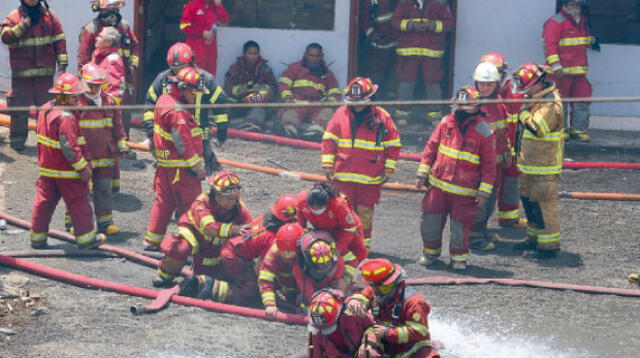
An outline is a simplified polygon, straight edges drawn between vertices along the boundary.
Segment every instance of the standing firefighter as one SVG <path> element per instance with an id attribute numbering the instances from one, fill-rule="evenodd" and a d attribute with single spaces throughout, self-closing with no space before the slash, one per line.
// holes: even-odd
<path id="1" fill-rule="evenodd" d="M 518 167 L 522 174 L 520 185 L 521 198 L 528 222 L 527 237 L 517 248 L 528 250 L 536 249 L 540 258 L 555 258 L 560 248 L 560 220 L 557 206 L 560 176 L 562 170 L 564 137 L 563 126 L 563 108 L 559 92 L 553 82 L 546 80 L 546 67 L 528 63 L 516 70 L 513 75 L 514 91 L 523 94 L 528 98 L 540 98 L 542 102 L 525 104 L 519 114 L 520 127 L 519 142 Z"/>
<path id="2" fill-rule="evenodd" d="M 422 75 L 423 82 L 427 99 L 438 100 L 442 98 L 441 82 L 444 76 L 441 62 L 445 52 L 446 34 L 453 28 L 454 22 L 447 0 L 407 0 L 398 4 L 392 18 L 392 22 L 395 28 L 400 31 L 397 48 L 396 75 L 400 82 L 397 95 L 399 100 L 413 100 L 418 75 Z M 395 113 L 396 118 L 401 124 L 405 124 L 410 114 L 408 110 L 398 108 Z M 438 119 L 443 114 L 434 109 L 427 113 L 429 118 Z"/>
<path id="3" fill-rule="evenodd" d="M 447 216 L 451 216 L 450 260 L 453 269 L 466 269 L 469 256 L 469 239 L 470 231 L 478 210 L 484 207 L 493 190 L 496 174 L 496 162 L 495 139 L 490 126 L 483 120 L 483 115 L 478 105 L 471 103 L 453 105 L 453 113 L 445 116 L 434 131 L 425 147 L 417 174 L 418 178 L 416 184 L 418 190 L 427 185 L 427 192 L 424 196 L 421 206 L 422 215 L 420 226 L 423 243 L 423 255 L 418 263 L 427 267 L 437 261 L 442 251 L 442 234 Z M 457 92 L 453 100 L 470 101 L 478 99 L 481 94 L 473 87 L 464 87 Z"/>
<path id="4" fill-rule="evenodd" d="M 76 76 L 68 73 L 62 73 L 57 79 L 50 93 L 55 94 L 55 100 L 48 102 L 39 110 L 37 128 L 39 178 L 36 183 L 36 196 L 34 201 L 30 237 L 32 248 L 46 248 L 50 220 L 61 197 L 64 201 L 70 213 L 77 245 L 81 248 L 91 248 L 101 245 L 106 239 L 105 234 L 97 234 L 93 224 L 93 212 L 89 200 L 89 187 L 88 183 L 92 176 L 86 143 L 76 115 L 72 112 L 66 111 L 64 107 L 78 105 L 78 97 L 85 92 L 84 85 Z"/>
<path id="5" fill-rule="evenodd" d="M 201 104 L 223 104 L 228 102 L 226 96 L 221 87 L 217 85 L 214 76 L 198 67 L 198 71 L 203 77 L 204 91 L 197 93 L 195 100 L 196 108 L 193 114 L 196 122 L 202 130 L 203 152 L 207 176 L 220 169 L 220 165 L 212 149 L 209 130 L 212 122 L 216 124 L 217 130 L 216 136 L 218 145 L 222 145 L 227 139 L 228 116 L 225 108 L 218 108 L 210 110 L 201 108 Z M 195 56 L 192 50 L 187 44 L 179 42 L 170 47 L 167 54 L 167 63 L 170 68 L 157 75 L 147 92 L 145 100 L 145 104 L 149 106 L 155 106 L 160 96 L 168 92 L 171 88 L 171 79 L 184 67 L 195 67 Z M 152 145 L 155 125 L 153 109 L 144 112 L 144 125 L 145 131 Z"/>
<path id="6" fill-rule="evenodd" d="M 65 72 L 68 62 L 65 35 L 57 15 L 50 9 L 45 1 L 39 0 L 20 0 L 20 6 L 9 14 L 0 27 L 0 39 L 9 47 L 9 61 L 11 69 L 11 89 L 7 96 L 7 107 L 15 107 L 35 105 L 40 106 L 47 102 L 51 97 L 48 91 L 52 84 L 57 64 L 59 72 Z M 11 148 L 19 152 L 24 150 L 28 134 L 28 112 L 11 112 L 10 143 Z"/>
<path id="7" fill-rule="evenodd" d="M 167 228 L 170 218 L 176 210 L 179 216 L 186 212 L 192 203 L 201 192 L 200 182 L 206 177 L 202 156 L 202 132 L 190 111 L 182 108 L 182 104 L 194 104 L 199 93 L 205 90 L 203 83 L 203 76 L 195 69 L 191 67 L 184 67 L 178 74 L 168 93 L 160 96 L 154 115 L 156 119 L 153 142 L 155 147 L 154 154 L 158 165 L 154 180 L 154 190 L 156 197 L 152 208 L 150 222 L 144 239 L 145 247 L 151 250 L 158 250 Z"/>
<path id="8" fill-rule="evenodd" d="M 369 347 L 372 357 L 390 356 L 395 357 L 422 358 L 439 357 L 438 353 L 432 346 L 428 325 L 428 316 L 430 312 L 430 307 L 427 300 L 405 284 L 405 273 L 401 266 L 393 263 L 386 259 L 372 259 L 363 263 L 360 268 L 360 273 L 367 285 L 363 291 L 354 295 L 347 300 L 347 306 L 351 312 L 361 317 L 365 316 L 368 310 L 372 312 L 376 324 L 365 332 L 368 337 L 369 346 L 361 346 L 359 357 L 364 357 L 363 351 Z"/>
<path id="9" fill-rule="evenodd" d="M 322 168 L 326 176 L 336 188 L 345 194 L 361 220 L 365 237 L 365 243 L 370 246 L 375 205 L 379 202 L 381 194 L 381 185 L 391 177 L 395 170 L 401 147 L 399 134 L 390 116 L 383 108 L 366 104 L 379 88 L 368 79 L 356 76 L 345 89 L 345 101 L 355 105 L 339 107 L 328 125 L 322 140 Z"/>
<path id="10" fill-rule="evenodd" d="M 592 87 L 586 76 L 588 69 L 588 62 L 587 49 L 594 43 L 594 39 L 590 34 L 588 19 L 582 13 L 582 6 L 586 4 L 587 0 L 562 0 L 562 9 L 544 24 L 543 36 L 546 60 L 553 73 L 554 80 L 562 97 L 592 97 Z M 568 133 L 571 139 L 586 142 L 590 140 L 590 136 L 583 131 L 588 130 L 590 113 L 589 108 L 590 102 L 571 103 L 571 113 Z M 568 120 L 569 106 L 564 107 L 564 113 Z"/>
<path id="11" fill-rule="evenodd" d="M 200 62 L 198 65 L 214 76 L 217 72 L 217 26 L 221 24 L 227 24 L 229 20 L 229 16 L 223 5 L 222 0 L 193 0 L 185 5 L 180 23 L 180 28 L 185 34 L 187 38 L 186 42 L 192 48 Z"/>

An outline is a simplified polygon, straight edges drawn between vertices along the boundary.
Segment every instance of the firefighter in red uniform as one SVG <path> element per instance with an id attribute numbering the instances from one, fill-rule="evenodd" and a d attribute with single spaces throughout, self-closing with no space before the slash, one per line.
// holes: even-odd
<path id="1" fill-rule="evenodd" d="M 268 103 L 274 100 L 277 96 L 277 83 L 272 69 L 260 55 L 260 47 L 255 41 L 248 41 L 243 46 L 243 55 L 238 57 L 236 63 L 231 66 L 225 75 L 224 88 L 231 102 L 242 103 Z M 239 123 L 235 127 L 241 130 L 257 132 L 262 132 L 266 124 L 267 118 L 267 112 L 266 108 L 253 108 L 249 110 L 243 109 L 235 109 L 232 115 L 234 117 L 243 117 L 233 122 Z"/>
<path id="2" fill-rule="evenodd" d="M 180 107 L 182 103 L 190 104 L 194 103 L 198 93 L 204 90 L 201 74 L 195 69 L 191 67 L 186 67 L 179 71 L 174 83 L 168 93 L 160 96 L 157 103 L 155 112 L 156 126 L 157 130 L 154 134 L 154 155 L 158 165 L 154 181 L 154 190 L 156 197 L 152 208 L 150 222 L 144 240 L 146 249 L 153 250 L 158 250 L 170 219 L 174 211 L 181 215 L 187 211 L 191 204 L 201 192 L 200 182 L 206 177 L 203 161 L 202 133 L 191 112 Z"/>
<path id="3" fill-rule="evenodd" d="M 338 109 L 329 123 L 323 137 L 322 146 L 322 167 L 328 180 L 332 180 L 333 185 L 346 195 L 362 223 L 366 245 L 370 247 L 374 209 L 381 197 L 381 186 L 394 173 L 401 146 L 399 134 L 389 114 L 381 107 L 365 105 L 379 88 L 368 79 L 357 77 L 350 82 L 345 90 L 345 102 L 355 104 L 351 106 L 343 106 Z"/>
<path id="4" fill-rule="evenodd" d="M 496 161 L 495 138 L 490 127 L 483 119 L 483 114 L 478 106 L 472 103 L 453 105 L 453 113 L 446 115 L 434 131 L 425 147 L 417 174 L 418 178 L 416 184 L 418 190 L 427 185 L 427 192 L 424 196 L 421 206 L 422 215 L 420 226 L 423 243 L 423 255 L 418 262 L 426 267 L 437 261 L 441 253 L 442 233 L 448 214 L 451 218 L 450 258 L 453 269 L 466 269 L 469 255 L 469 234 L 478 209 L 483 208 L 493 190 L 496 174 Z M 480 94 L 474 87 L 464 87 L 457 92 L 453 100 L 470 101 L 480 98 Z"/>
<path id="5" fill-rule="evenodd" d="M 507 105 L 500 103 L 481 105 L 485 121 L 491 128 L 495 136 L 496 156 L 496 176 L 494 188 L 484 207 L 479 208 L 474 224 L 471 228 L 470 239 L 470 247 L 476 250 L 487 251 L 495 248 L 493 241 L 499 240 L 499 235 L 489 233 L 487 229 L 488 221 L 494 210 L 498 194 L 504 173 L 514 161 L 514 150 L 513 145 L 509 138 L 507 129 L 508 121 Z M 490 62 L 482 62 L 476 68 L 473 75 L 476 87 L 482 99 L 502 99 L 498 93 L 501 76 L 496 66 Z"/>
<path id="6" fill-rule="evenodd" d="M 438 353 L 432 346 L 428 325 L 428 316 L 430 312 L 430 307 L 427 300 L 405 284 L 405 272 L 399 265 L 391 263 L 388 259 L 372 259 L 363 263 L 360 268 L 360 273 L 368 285 L 364 290 L 350 297 L 347 301 L 347 305 L 351 312 L 361 317 L 365 316 L 368 310 L 372 312 L 376 324 L 367 330 L 368 340 L 371 346 L 361 346 L 360 357 L 364 357 L 364 350 L 368 348 L 380 356 L 384 355 L 396 357 L 419 358 L 439 357 Z"/>
<path id="7" fill-rule="evenodd" d="M 520 195 L 518 190 L 520 173 L 517 168 L 514 151 L 513 159 L 507 168 L 503 170 L 503 176 L 497 180 L 498 186 L 498 210 L 497 214 L 500 226 L 509 227 L 525 228 L 527 225 L 526 219 L 520 217 L 519 212 Z M 523 98 L 524 95 L 512 92 L 512 85 L 511 76 L 507 73 L 508 65 L 505 57 L 499 53 L 495 52 L 490 52 L 481 57 L 479 63 L 488 62 L 493 63 L 497 68 L 501 76 L 498 93 L 503 99 L 514 99 Z M 518 114 L 520 111 L 521 103 L 506 103 L 508 115 L 507 126 L 507 132 L 508 138 L 512 146 L 515 144 L 518 121 Z"/>
<path id="8" fill-rule="evenodd" d="M 118 155 L 124 155 L 129 149 L 120 110 L 89 109 L 90 107 L 115 106 L 116 102 L 112 97 L 101 89 L 106 80 L 106 75 L 95 63 L 88 63 L 82 67 L 81 76 L 87 87 L 87 91 L 80 99 L 80 104 L 89 108 L 79 112 L 79 123 L 85 136 L 90 157 L 90 163 L 93 170 L 93 194 L 98 231 L 111 235 L 120 232 L 119 228 L 114 224 L 112 215 L 113 203 L 111 188 L 111 182 L 113 175 L 115 160 Z"/>
<path id="9" fill-rule="evenodd" d="M 345 196 L 327 183 L 316 183 L 310 191 L 305 191 L 300 194 L 298 199 L 299 219 L 303 227 L 310 225 L 315 229 L 328 231 L 335 240 L 337 249 L 346 264 L 346 269 L 352 278 L 356 277 L 357 265 L 367 257 L 367 251 L 360 219 L 350 206 Z"/>
<path id="10" fill-rule="evenodd" d="M 324 56 L 322 46 L 316 43 L 312 43 L 307 46 L 303 59 L 290 65 L 281 75 L 279 79 L 279 90 L 282 101 L 286 103 L 339 102 L 341 95 L 336 78 L 323 60 Z M 301 107 L 279 110 L 278 119 L 282 134 L 292 137 L 299 137 L 311 140 L 317 140 L 322 134 L 333 113 L 332 108 L 322 107 Z"/>
<path id="11" fill-rule="evenodd" d="M 275 242 L 268 251 L 261 262 L 258 281 L 260 293 L 267 317 L 274 318 L 279 310 L 297 312 L 301 311 L 298 300 L 299 292 L 293 273 L 293 267 L 295 263 L 298 252 L 297 242 L 305 232 L 304 228 L 298 223 L 287 223 L 280 228 L 276 234 L 276 238 Z"/>
<path id="12" fill-rule="evenodd" d="M 153 281 L 155 287 L 165 287 L 171 285 L 174 279 L 180 272 L 189 256 L 193 256 L 193 271 L 196 276 L 201 282 L 210 281 L 212 290 L 207 290 L 207 294 L 212 293 L 211 298 L 218 301 L 225 301 L 232 298 L 228 280 L 224 276 L 220 262 L 220 255 L 221 245 L 230 238 L 238 235 L 248 229 L 247 225 L 252 219 L 250 212 L 240 201 L 241 186 L 239 179 L 234 173 L 222 170 L 209 178 L 210 190 L 208 194 L 201 194 L 193 203 L 187 212 L 181 216 L 178 222 L 178 233 L 171 235 L 167 235 L 162 242 L 161 248 L 165 255 L 158 265 L 157 276 Z M 198 277 L 200 275 L 208 276 L 209 279 Z"/>
<path id="13" fill-rule="evenodd" d="M 0 27 L 0 39 L 9 47 L 9 61 L 11 69 L 11 89 L 7 96 L 7 107 L 15 107 L 35 105 L 40 107 L 52 97 L 48 92 L 53 82 L 53 77 L 56 72 L 56 62 L 58 67 L 58 72 L 65 72 L 68 62 L 65 35 L 58 17 L 48 6 L 46 2 L 39 0 L 20 0 L 20 6 L 9 14 Z M 11 148 L 19 152 L 24 150 L 26 140 L 28 136 L 28 112 L 11 112 L 10 141 Z"/>
<path id="14" fill-rule="evenodd" d="M 93 54 L 93 62 L 101 68 L 106 75 L 106 93 L 110 95 L 117 104 L 121 104 L 126 92 L 126 73 L 125 64 L 119 52 L 120 31 L 113 27 L 104 27 L 96 38 L 96 48 Z"/>
<path id="15" fill-rule="evenodd" d="M 351 358 L 356 357 L 359 350 L 364 332 L 375 324 L 373 317 L 369 314 L 359 317 L 351 313 L 345 304 L 345 297 L 342 291 L 335 289 L 323 289 L 316 292 L 311 299 L 308 313 L 309 319 L 308 330 L 312 334 L 311 343 L 313 353 L 310 358 Z M 371 349 L 367 357 L 379 357 Z"/>
<path id="16" fill-rule="evenodd" d="M 36 183 L 36 196 L 34 201 L 30 237 L 32 248 L 47 248 L 47 234 L 52 216 L 61 197 L 68 208 L 75 231 L 76 243 L 81 248 L 91 248 L 101 245 L 106 239 L 105 234 L 97 234 L 93 224 L 93 212 L 89 200 L 89 181 L 92 175 L 86 142 L 75 114 L 65 110 L 64 106 L 74 106 L 78 104 L 78 97 L 85 92 L 84 84 L 74 75 L 64 72 L 57 79 L 50 93 L 55 94 L 56 99 L 47 103 L 40 109 L 38 116 L 37 131 L 39 177 Z"/>
<path id="17" fill-rule="evenodd" d="M 395 92 L 395 86 L 391 91 L 392 83 L 397 83 L 391 79 L 396 57 L 396 50 L 398 34 L 391 21 L 397 2 L 396 0 L 361 0 L 360 15 L 360 25 L 361 31 L 366 37 L 366 44 L 362 58 L 364 64 L 362 73 L 366 76 L 370 78 L 376 83 L 380 84 L 383 94 L 390 97 L 390 92 Z"/>
<path id="18" fill-rule="evenodd" d="M 592 87 L 586 76 L 588 69 L 588 62 L 587 49 L 594 43 L 594 39 L 590 34 L 590 30 L 587 18 L 582 13 L 582 6 L 587 4 L 586 0 L 562 0 L 563 7 L 559 12 L 544 23 L 543 36 L 546 60 L 552 71 L 554 81 L 558 86 L 561 96 L 567 98 L 592 96 Z M 567 123 L 567 131 L 571 139 L 586 142 L 590 140 L 590 136 L 584 131 L 588 129 L 590 115 L 589 102 L 581 102 L 579 103 L 571 103 L 570 123 Z M 569 118 L 569 107 L 568 104 L 565 108 L 565 118 Z"/>
<path id="19" fill-rule="evenodd" d="M 413 99 L 417 78 L 421 73 L 427 99 L 438 100 L 442 98 L 441 82 L 443 78 L 442 59 L 445 53 L 446 35 L 454 26 L 454 21 L 447 0 L 407 0 L 398 4 L 392 18 L 392 22 L 395 28 L 400 31 L 397 48 L 396 73 L 399 83 L 397 96 L 399 100 L 409 100 Z M 401 126 L 405 124 L 410 114 L 409 110 L 398 108 L 395 113 L 396 118 Z M 438 119 L 443 114 L 433 110 L 427 114 L 431 119 Z"/>
<path id="20" fill-rule="evenodd" d="M 198 60 L 198 65 L 205 70 L 213 75 L 217 74 L 217 26 L 227 24 L 229 20 L 229 16 L 223 5 L 222 0 L 193 0 L 185 5 L 180 23 L 180 29 L 186 34 L 186 42 L 193 50 Z"/>

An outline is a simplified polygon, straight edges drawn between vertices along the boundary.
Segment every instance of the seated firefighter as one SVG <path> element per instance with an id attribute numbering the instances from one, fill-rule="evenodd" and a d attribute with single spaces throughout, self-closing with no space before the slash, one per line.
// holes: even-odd
<path id="1" fill-rule="evenodd" d="M 279 82 L 280 95 L 283 102 L 288 103 L 337 102 L 341 99 L 341 95 L 336 78 L 323 59 L 324 56 L 322 46 L 316 43 L 312 43 L 307 46 L 303 59 L 290 65 L 281 75 Z M 278 126 L 282 134 L 292 137 L 314 140 L 320 140 L 326 126 L 333 114 L 333 110 L 328 107 L 311 107 L 284 108 L 278 112 Z"/>
<path id="2" fill-rule="evenodd" d="M 239 235 L 252 218 L 248 209 L 241 203 L 240 198 L 241 187 L 239 177 L 230 171 L 222 171 L 209 178 L 210 190 L 208 194 L 201 194 L 193 203 L 187 212 L 182 215 L 178 221 L 178 233 L 165 236 L 160 246 L 165 255 L 158 265 L 157 275 L 153 280 L 153 286 L 158 287 L 167 287 L 172 285 L 175 277 L 179 275 L 188 257 L 193 256 L 193 270 L 195 275 L 207 275 L 214 278 L 221 272 L 220 257 L 221 245 L 229 238 Z M 229 286 L 226 282 L 216 281 L 219 289 L 223 291 Z"/>
<path id="3" fill-rule="evenodd" d="M 272 69 L 260 55 L 260 47 L 255 41 L 248 41 L 243 46 L 243 54 L 237 58 L 236 63 L 231 66 L 225 75 L 224 89 L 228 96 L 230 102 L 251 104 L 252 103 L 267 103 L 273 101 L 277 95 L 277 86 L 275 76 Z M 235 109 L 230 113 L 231 117 L 236 118 L 233 122 L 233 126 L 238 129 L 256 132 L 263 132 L 267 123 L 267 108 L 252 108 L 250 109 Z"/>

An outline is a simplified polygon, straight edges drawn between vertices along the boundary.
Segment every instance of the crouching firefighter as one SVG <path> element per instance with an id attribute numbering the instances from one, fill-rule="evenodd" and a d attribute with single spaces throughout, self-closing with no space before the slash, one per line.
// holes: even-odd
<path id="1" fill-rule="evenodd" d="M 401 266 L 393 263 L 386 259 L 377 258 L 366 261 L 360 266 L 360 274 L 368 286 L 362 291 L 354 295 L 347 300 L 347 307 L 354 314 L 360 317 L 365 317 L 370 309 L 376 324 L 366 330 L 368 346 L 361 346 L 359 356 L 364 358 L 367 347 L 371 353 L 370 357 L 380 357 L 385 356 L 415 358 L 439 357 L 438 353 L 432 346 L 428 325 L 428 318 L 430 307 L 427 300 L 405 284 L 405 273 Z"/>
<path id="2" fill-rule="evenodd" d="M 234 173 L 227 171 L 221 171 L 209 179 L 210 190 L 208 194 L 202 194 L 194 201 L 189 210 L 178 220 L 178 232 L 172 235 L 167 235 L 162 242 L 161 248 L 165 255 L 158 265 L 157 275 L 153 280 L 153 286 L 158 287 L 167 287 L 172 285 L 175 277 L 179 275 L 189 256 L 193 257 L 193 271 L 197 279 L 205 283 L 206 278 L 201 276 L 205 275 L 214 280 L 209 281 L 217 292 L 213 298 L 223 300 L 230 294 L 228 282 L 217 279 L 223 275 L 220 263 L 220 247 L 229 238 L 239 235 L 252 218 L 250 212 L 239 200 L 241 187 L 239 179 Z"/>

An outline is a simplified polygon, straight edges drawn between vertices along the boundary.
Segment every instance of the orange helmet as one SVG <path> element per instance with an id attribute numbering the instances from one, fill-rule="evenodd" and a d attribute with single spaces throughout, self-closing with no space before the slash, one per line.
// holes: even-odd
<path id="1" fill-rule="evenodd" d="M 81 74 L 82 79 L 85 83 L 98 84 L 102 84 L 106 81 L 106 76 L 105 72 L 94 63 L 93 62 L 89 62 L 82 67 Z"/>
<path id="2" fill-rule="evenodd" d="M 305 231 L 303 227 L 299 223 L 288 223 L 279 228 L 276 234 L 276 244 L 279 250 L 284 251 L 297 251 L 297 243 L 300 238 L 304 235 Z"/>
<path id="3" fill-rule="evenodd" d="M 209 179 L 209 184 L 212 190 L 219 193 L 229 193 L 239 191 L 242 189 L 239 177 L 234 173 L 230 171 L 226 170 L 222 170 L 213 175 Z"/>
<path id="4" fill-rule="evenodd" d="M 388 285 L 400 281 L 404 279 L 404 272 L 400 265 L 394 264 L 387 259 L 379 258 L 371 259 L 364 262 L 360 265 L 360 274 L 368 283 L 375 286 Z"/>
<path id="5" fill-rule="evenodd" d="M 333 238 L 327 231 L 315 230 L 304 234 L 300 240 L 300 246 L 303 260 L 308 264 L 309 272 L 312 276 L 317 276 L 314 278 L 319 278 L 329 273 L 335 268 L 338 257 L 335 243 Z"/>
<path id="6" fill-rule="evenodd" d="M 481 57 L 478 63 L 488 62 L 493 63 L 501 74 L 504 74 L 507 69 L 509 68 L 505 57 L 501 54 L 497 52 L 491 52 L 486 54 Z"/>
<path id="7" fill-rule="evenodd" d="M 195 63 L 195 56 L 190 46 L 183 42 L 178 42 L 171 46 L 168 51 L 167 56 L 167 64 L 171 67 L 175 66 L 192 65 L 192 67 Z"/>
<path id="8" fill-rule="evenodd" d="M 479 92 L 476 88 L 469 86 L 465 86 L 458 90 L 452 99 L 456 101 L 470 101 L 475 99 L 479 99 L 481 96 Z M 477 109 L 478 105 L 474 103 L 465 103 L 463 104 L 456 104 L 452 105 L 453 107 L 465 110 L 472 110 Z"/>
<path id="9" fill-rule="evenodd" d="M 378 89 L 377 85 L 372 83 L 370 79 L 363 77 L 356 77 L 350 81 L 344 91 L 345 101 L 348 102 L 364 102 L 369 101 L 371 97 L 375 94 Z"/>
<path id="10" fill-rule="evenodd" d="M 293 221 L 297 219 L 298 207 L 298 200 L 296 196 L 292 194 L 284 194 L 272 205 L 270 209 L 274 216 L 279 220 L 283 222 L 288 222 Z"/>
<path id="11" fill-rule="evenodd" d="M 81 94 L 85 92 L 85 88 L 77 76 L 73 74 L 65 72 L 59 75 L 55 81 L 54 86 L 49 91 L 49 93 L 56 94 L 60 94 L 77 95 Z"/>
<path id="12" fill-rule="evenodd" d="M 513 74 L 513 79 L 512 92 L 519 94 L 523 94 L 529 91 L 532 86 L 545 80 L 546 78 L 548 66 L 544 65 L 538 65 L 534 63 L 526 63 L 518 68 Z"/>
<path id="13" fill-rule="evenodd" d="M 314 293 L 309 304 L 309 322 L 314 328 L 321 329 L 325 329 L 333 325 L 341 315 L 345 299 L 344 294 L 341 290 L 325 288 Z"/>
<path id="14" fill-rule="evenodd" d="M 192 89 L 198 91 L 205 91 L 204 77 L 198 70 L 193 67 L 188 66 L 181 69 L 176 76 L 178 88 L 182 90 L 187 89 Z"/>

